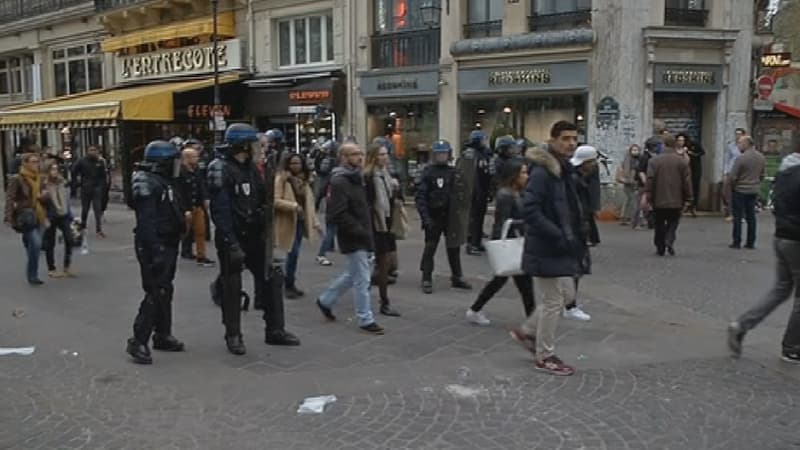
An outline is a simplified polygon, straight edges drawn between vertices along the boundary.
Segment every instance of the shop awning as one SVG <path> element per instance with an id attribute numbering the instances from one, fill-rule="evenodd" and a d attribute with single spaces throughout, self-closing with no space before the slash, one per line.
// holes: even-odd
<path id="1" fill-rule="evenodd" d="M 793 107 L 782 103 L 773 103 L 773 109 L 777 110 L 797 118 L 800 118 L 800 108 Z"/>
<path id="2" fill-rule="evenodd" d="M 213 35 L 213 17 L 206 17 L 138 31 L 119 36 L 107 38 L 101 43 L 103 52 L 114 52 L 126 48 L 134 47 L 139 45 L 174 39 Z M 218 14 L 218 34 L 221 39 L 232 38 L 236 36 L 234 11 Z"/>
<path id="3" fill-rule="evenodd" d="M 173 93 L 193 90 L 211 86 L 214 82 L 213 78 L 199 80 L 163 83 L 92 92 L 14 107 L 0 111 L 0 129 L 62 128 L 66 126 L 74 128 L 109 127 L 116 126 L 119 120 L 169 122 L 174 120 Z M 229 74 L 220 77 L 220 83 L 229 83 L 239 79 L 238 74 Z"/>

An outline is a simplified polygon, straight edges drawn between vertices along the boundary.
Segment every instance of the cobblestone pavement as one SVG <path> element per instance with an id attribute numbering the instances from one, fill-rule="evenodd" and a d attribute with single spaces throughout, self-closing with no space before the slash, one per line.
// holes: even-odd
<path id="1" fill-rule="evenodd" d="M 18 449 L 87 448 L 148 448 L 445 449 L 782 449 L 800 448 L 799 371 L 778 361 L 779 337 L 788 309 L 784 307 L 748 340 L 744 360 L 733 362 L 724 353 L 724 323 L 752 302 L 771 283 L 770 223 L 764 219 L 758 251 L 733 253 L 725 247 L 729 225 L 714 217 L 683 222 L 676 258 L 651 257 L 650 235 L 603 225 L 603 244 L 595 250 L 595 274 L 585 282 L 584 304 L 593 317 L 591 323 L 560 322 L 559 355 L 579 368 L 575 377 L 556 378 L 534 372 L 529 358 L 507 338 L 506 329 L 520 320 L 523 308 L 510 286 L 485 308 L 493 325 L 480 328 L 463 323 L 463 312 L 476 294 L 447 289 L 444 259 L 437 260 L 437 292 L 431 296 L 419 295 L 417 266 L 422 244 L 417 236 L 401 244 L 401 280 L 389 291 L 404 317 L 397 319 L 378 318 L 388 331 L 382 338 L 361 334 L 351 319 L 349 296 L 338 305 L 339 323 L 325 324 L 313 306 L 313 298 L 339 270 L 313 264 L 313 244 L 304 247 L 299 278 L 308 294 L 304 300 L 286 301 L 288 327 L 304 340 L 300 348 L 275 348 L 261 344 L 262 325 L 259 314 L 249 313 L 244 320 L 248 355 L 238 358 L 225 353 L 219 314 L 207 299 L 207 286 L 215 271 L 181 262 L 175 305 L 175 333 L 188 344 L 183 354 L 156 354 L 153 367 L 131 365 L 122 351 L 140 295 L 130 244 L 130 215 L 117 209 L 109 216 L 109 239 L 95 244 L 90 255 L 77 257 L 78 280 L 56 280 L 34 290 L 23 283 L 19 239 L 8 232 L 0 235 L 0 249 L 6 257 L 0 272 L 0 346 L 37 345 L 33 356 L 0 356 L 0 448 Z M 306 396 L 333 394 L 339 399 L 320 415 L 297 415 L 297 405 Z M 465 267 L 476 286 L 485 280 L 485 260 L 464 256 Z"/>

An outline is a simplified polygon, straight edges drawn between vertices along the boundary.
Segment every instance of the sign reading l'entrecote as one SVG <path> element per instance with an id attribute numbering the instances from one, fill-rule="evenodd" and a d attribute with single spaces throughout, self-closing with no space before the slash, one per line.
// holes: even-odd
<path id="1" fill-rule="evenodd" d="M 122 82 L 164 78 L 174 76 L 204 74 L 213 72 L 215 56 L 212 43 L 198 46 L 186 47 L 155 52 L 122 56 L 115 56 L 114 66 L 116 80 Z M 216 58 L 220 71 L 227 71 L 241 68 L 241 44 L 237 38 L 219 43 L 216 50 Z"/>

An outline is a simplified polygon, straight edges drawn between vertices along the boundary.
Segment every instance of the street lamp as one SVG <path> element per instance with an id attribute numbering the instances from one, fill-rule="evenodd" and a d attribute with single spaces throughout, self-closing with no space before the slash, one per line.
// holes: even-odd
<path id="1" fill-rule="evenodd" d="M 431 28 L 438 26 L 440 22 L 441 12 L 441 0 L 424 0 L 419 8 L 423 23 L 427 26 Z"/>
<path id="2" fill-rule="evenodd" d="M 220 96 L 219 73 L 218 48 L 218 14 L 219 0 L 211 0 L 213 20 L 213 71 L 214 75 L 213 98 L 213 112 L 212 117 L 213 125 L 214 143 L 215 147 L 221 143 L 221 131 L 217 127 L 218 120 L 217 115 L 221 109 L 220 108 Z"/>

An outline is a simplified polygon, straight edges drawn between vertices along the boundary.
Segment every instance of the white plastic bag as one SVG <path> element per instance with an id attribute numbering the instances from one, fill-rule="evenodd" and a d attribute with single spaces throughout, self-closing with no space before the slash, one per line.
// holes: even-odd
<path id="1" fill-rule="evenodd" d="M 306 398 L 300 406 L 297 411 L 298 414 L 319 414 L 324 412 L 325 405 L 336 402 L 337 398 L 333 395 L 323 395 L 325 396 L 312 397 Z"/>
<path id="2" fill-rule="evenodd" d="M 492 240 L 485 243 L 490 266 L 495 276 L 509 276 L 522 275 L 522 260 L 524 245 L 524 237 L 507 239 L 509 230 L 514 221 L 513 219 L 509 219 L 504 222 L 499 240 Z"/>

